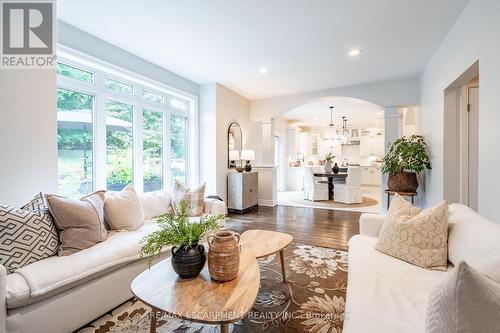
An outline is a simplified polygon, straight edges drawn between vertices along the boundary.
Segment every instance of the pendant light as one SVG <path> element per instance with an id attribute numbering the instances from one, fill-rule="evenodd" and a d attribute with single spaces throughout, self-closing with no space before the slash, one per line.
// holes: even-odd
<path id="1" fill-rule="evenodd" d="M 334 141 L 333 133 L 334 128 L 333 119 L 333 110 L 334 106 L 331 106 L 329 107 L 330 111 L 330 122 L 328 126 L 329 126 L 329 136 L 325 137 L 324 140 L 325 141 L 329 141 L 330 145 L 330 148 L 333 149 L 333 139 Z"/>

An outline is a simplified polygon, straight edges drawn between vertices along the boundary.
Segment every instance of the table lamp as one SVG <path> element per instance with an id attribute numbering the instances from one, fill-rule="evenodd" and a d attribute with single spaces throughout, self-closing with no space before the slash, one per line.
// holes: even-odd
<path id="1" fill-rule="evenodd" d="M 250 172 L 252 168 L 250 162 L 251 161 L 255 160 L 255 151 L 253 150 L 242 150 L 241 155 L 241 159 L 246 161 L 245 167 L 245 171 Z"/>

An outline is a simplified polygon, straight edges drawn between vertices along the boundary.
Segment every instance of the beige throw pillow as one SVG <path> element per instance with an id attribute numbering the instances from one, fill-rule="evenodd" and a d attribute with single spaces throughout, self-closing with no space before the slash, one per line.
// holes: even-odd
<path id="1" fill-rule="evenodd" d="M 113 193 L 107 192 L 104 205 L 104 212 L 105 220 L 111 230 L 127 230 L 132 231 L 138 229 L 144 222 L 144 215 L 142 206 L 138 196 L 133 186 L 132 185 L 128 185 L 119 192 Z"/>
<path id="2" fill-rule="evenodd" d="M 423 268 L 446 268 L 448 259 L 447 254 L 448 220 L 448 205 L 445 200 L 433 207 L 421 210 L 414 206 L 396 193 L 392 201 L 386 218 L 379 235 L 377 243 L 375 247 L 378 251 Z"/>
<path id="3" fill-rule="evenodd" d="M 59 236 L 61 243 L 58 253 L 61 256 L 70 255 L 79 251 L 90 247 L 98 243 L 107 239 L 107 232 L 104 225 L 104 191 L 99 191 L 79 199 L 74 199 L 62 197 L 55 195 L 46 195 L 47 204 L 57 227 L 60 231 Z"/>
<path id="4" fill-rule="evenodd" d="M 191 216 L 199 216 L 203 214 L 204 200 L 205 186 L 207 185 L 204 184 L 192 190 L 186 187 L 181 183 L 179 181 L 175 180 L 173 187 L 172 199 L 172 203 L 174 208 L 179 205 L 182 200 L 185 200 L 189 205 L 191 212 Z"/>
<path id="5" fill-rule="evenodd" d="M 475 270 L 465 262 L 463 260 L 458 266 L 453 269 L 441 284 L 438 285 L 432 292 L 427 309 L 426 320 L 426 333 L 469 333 L 473 332 L 492 333 L 500 331 L 500 284 L 496 283 Z"/>

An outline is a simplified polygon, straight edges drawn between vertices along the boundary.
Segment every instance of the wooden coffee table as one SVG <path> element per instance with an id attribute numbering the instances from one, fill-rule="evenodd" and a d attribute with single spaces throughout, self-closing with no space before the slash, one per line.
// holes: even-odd
<path id="1" fill-rule="evenodd" d="M 239 273 L 238 277 L 231 281 L 223 283 L 211 280 L 207 265 L 197 277 L 190 279 L 180 279 L 173 269 L 170 258 L 165 259 L 142 273 L 134 279 L 131 285 L 131 290 L 136 297 L 153 309 L 150 332 L 156 332 L 157 320 L 156 312 L 160 312 L 186 320 L 208 324 L 221 324 L 221 333 L 227 333 L 229 329 L 229 323 L 235 322 L 245 317 L 254 304 L 260 287 L 260 274 L 257 259 L 279 251 L 284 280 L 285 274 L 283 250 L 293 239 L 290 235 L 270 231 L 250 230 L 241 235 L 241 247 Z"/>
<path id="2" fill-rule="evenodd" d="M 293 240 L 293 236 L 283 233 L 271 231 L 255 229 L 246 231 L 241 235 L 240 242 L 242 250 L 247 249 L 251 249 L 257 259 L 259 258 L 266 257 L 272 254 L 279 252 L 282 271 L 283 282 L 286 282 L 286 273 L 284 259 L 284 250 Z"/>

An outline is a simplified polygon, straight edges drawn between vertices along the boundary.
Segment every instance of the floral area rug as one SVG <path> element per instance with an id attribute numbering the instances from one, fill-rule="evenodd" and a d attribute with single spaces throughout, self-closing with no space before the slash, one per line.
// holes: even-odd
<path id="1" fill-rule="evenodd" d="M 261 285 L 255 305 L 246 318 L 229 326 L 232 333 L 269 332 L 282 332 L 342 333 L 347 281 L 347 252 L 338 250 L 293 243 L 285 249 L 287 283 L 282 281 L 279 256 L 274 255 L 258 260 L 261 273 Z M 80 333 L 102 333 L 106 332 L 147 333 L 150 329 L 151 308 L 133 298 L 77 332 Z M 221 331 L 219 326 L 195 323 L 165 316 L 158 320 L 157 332 L 162 333 L 170 332 L 181 333 L 215 333 Z"/>

